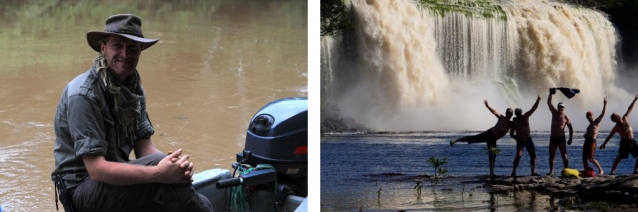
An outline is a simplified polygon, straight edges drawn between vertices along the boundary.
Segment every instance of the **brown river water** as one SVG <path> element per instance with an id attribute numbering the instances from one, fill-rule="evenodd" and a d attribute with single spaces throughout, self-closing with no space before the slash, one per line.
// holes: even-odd
<path id="1" fill-rule="evenodd" d="M 134 13 L 142 18 L 144 35 L 149 38 L 159 38 L 160 42 L 142 53 L 138 67 L 147 96 L 147 108 L 156 133 L 151 139 L 162 152 L 182 148 L 195 164 L 196 172 L 214 168 L 230 169 L 230 164 L 235 161 L 235 154 L 243 150 L 246 128 L 254 113 L 267 103 L 280 98 L 296 96 L 308 97 L 308 32 L 308 2 L 292 0 L 262 1 L 202 1 L 143 0 L 132 3 L 123 3 L 112 1 L 59 1 L 35 0 L 3 2 L 0 9 L 0 205 L 3 211 L 55 211 L 54 193 L 50 175 L 54 165 L 52 149 L 55 138 L 53 130 L 53 119 L 61 92 L 68 81 L 89 69 L 96 54 L 87 44 L 85 35 L 88 30 L 103 30 L 105 17 L 118 13 Z"/>

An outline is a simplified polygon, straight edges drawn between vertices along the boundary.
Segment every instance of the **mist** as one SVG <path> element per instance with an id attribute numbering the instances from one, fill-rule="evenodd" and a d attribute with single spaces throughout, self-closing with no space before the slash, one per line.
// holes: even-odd
<path id="1" fill-rule="evenodd" d="M 369 128 L 380 131 L 442 131 L 459 130 L 482 131 L 494 126 L 496 118 L 483 104 L 484 99 L 499 113 L 504 114 L 507 108 L 521 108 L 526 112 L 531 108 L 538 95 L 542 98 L 537 109 L 530 119 L 531 130 L 550 130 L 551 117 L 547 102 L 550 87 L 567 87 L 580 89 L 581 93 L 570 99 L 559 92 L 551 98 L 553 106 L 563 101 L 567 106 L 565 111 L 576 131 L 584 131 L 588 124 L 584 114 L 591 110 L 598 117 L 603 107 L 603 98 L 607 97 L 608 103 L 600 130 L 610 130 L 614 124 L 608 117 L 614 112 L 623 115 L 636 95 L 632 72 L 618 70 L 616 50 L 619 42 L 614 28 L 604 15 L 596 11 L 573 7 L 560 3 L 518 0 L 501 5 L 509 17 L 506 21 L 454 14 L 439 16 L 409 0 L 388 1 L 378 0 L 363 1 L 353 0 L 352 4 L 357 26 L 355 33 L 335 38 L 330 37 L 322 38 L 322 104 L 335 106 L 342 114 Z M 637 124 L 638 116 L 632 115 L 630 121 Z"/>

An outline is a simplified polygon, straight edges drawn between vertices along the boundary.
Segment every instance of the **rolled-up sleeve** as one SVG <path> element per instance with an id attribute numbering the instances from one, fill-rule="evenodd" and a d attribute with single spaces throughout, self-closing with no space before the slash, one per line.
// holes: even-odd
<path id="1" fill-rule="evenodd" d="M 69 98 L 67 104 L 67 113 L 69 130 L 74 143 L 75 155 L 78 157 L 88 154 L 95 155 L 106 155 L 108 147 L 108 143 L 106 139 L 104 120 L 100 110 L 99 104 L 95 101 L 84 95 L 75 95 L 70 97 Z"/>

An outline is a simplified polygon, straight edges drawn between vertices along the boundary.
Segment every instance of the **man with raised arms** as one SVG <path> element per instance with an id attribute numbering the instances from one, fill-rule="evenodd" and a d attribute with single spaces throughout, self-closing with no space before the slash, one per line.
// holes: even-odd
<path id="1" fill-rule="evenodd" d="M 610 175 L 615 175 L 615 171 L 620 161 L 627 158 L 630 152 L 634 158 L 638 157 L 638 146 L 634 138 L 633 130 L 629 121 L 628 117 L 633 109 L 635 103 L 638 98 L 637 94 L 633 101 L 628 108 L 628 109 L 624 116 L 620 117 L 617 113 L 612 113 L 611 120 L 617 124 L 612 128 L 612 129 L 609 135 L 604 142 L 600 147 L 601 151 L 603 148 L 604 150 L 607 143 L 615 133 L 619 133 L 621 137 L 620 143 L 617 156 L 613 163 L 612 169 Z M 634 168 L 633 174 L 638 174 L 638 160 L 637 158 Z"/>
<path id="2" fill-rule="evenodd" d="M 524 114 L 521 108 L 516 108 L 515 113 L 516 117 L 514 117 L 511 123 L 510 136 L 515 139 L 517 144 L 516 147 L 517 152 L 514 161 L 513 166 L 513 170 L 511 174 L 512 177 L 516 177 L 516 170 L 523 153 L 523 148 L 526 148 L 530 156 L 531 176 L 539 176 L 535 171 L 536 157 L 535 151 L 535 147 L 531 136 L 529 124 L 529 118 L 534 112 L 537 108 L 542 97 L 538 96 L 536 101 L 532 108 Z"/>
<path id="3" fill-rule="evenodd" d="M 550 171 L 547 175 L 554 175 L 554 160 L 557 147 L 560 151 L 563 162 L 564 168 L 568 168 L 567 148 L 566 145 L 571 145 L 572 142 L 573 130 L 571 123 L 564 111 L 566 106 L 561 102 L 558 103 L 558 110 L 552 104 L 552 95 L 556 92 L 555 88 L 550 88 L 550 92 L 547 103 L 550 110 L 552 114 L 551 131 L 550 135 L 549 154 L 549 163 Z M 565 126 L 569 127 L 569 140 L 566 142 L 565 133 Z"/>
<path id="4" fill-rule="evenodd" d="M 586 117 L 589 122 L 589 126 L 587 127 L 586 134 L 584 134 L 585 140 L 583 147 L 582 157 L 583 163 L 585 170 L 589 169 L 588 161 L 590 161 L 597 167 L 599 171 L 598 175 L 603 175 L 604 172 L 598 161 L 594 158 L 597 141 L 597 136 L 599 128 L 600 123 L 605 114 L 607 102 L 606 98 L 604 98 L 604 105 L 601 113 L 594 121 L 593 117 L 594 115 L 592 111 L 589 111 L 586 113 Z"/>

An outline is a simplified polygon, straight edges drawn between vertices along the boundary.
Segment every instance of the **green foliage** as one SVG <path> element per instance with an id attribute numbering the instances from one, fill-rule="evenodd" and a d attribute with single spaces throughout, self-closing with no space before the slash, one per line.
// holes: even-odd
<path id="1" fill-rule="evenodd" d="M 498 6 L 496 1 L 488 0 L 419 0 L 421 5 L 426 8 L 438 15 L 444 17 L 448 13 L 452 12 L 461 13 L 468 17 L 498 18 L 502 20 L 508 20 L 505 12 L 499 4 Z"/>
<path id="2" fill-rule="evenodd" d="M 497 155 L 501 153 L 501 150 L 499 149 L 495 146 L 496 147 L 484 147 L 485 150 L 489 153 Z"/>
<path id="3" fill-rule="evenodd" d="M 421 193 L 423 179 L 416 179 L 415 182 L 416 184 L 414 188 L 412 188 L 417 190 L 418 197 L 419 196 L 420 198 L 420 196 L 422 192 Z"/>
<path id="4" fill-rule="evenodd" d="M 431 180 L 431 183 L 434 184 L 438 184 L 439 179 L 443 177 L 441 176 L 445 174 L 449 171 L 447 169 L 443 168 L 441 168 L 441 166 L 447 163 L 447 159 L 445 157 L 441 159 L 436 158 L 433 156 L 432 156 L 426 161 L 431 165 L 432 165 L 435 170 L 435 173 Z"/>
<path id="5" fill-rule="evenodd" d="M 343 0 L 321 0 L 320 11 L 321 30 L 320 31 L 321 36 L 330 35 L 328 36 L 333 36 L 338 34 L 345 30 L 354 29 L 354 24 L 351 20 L 351 15 L 348 9 Z"/>

